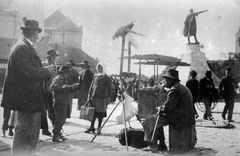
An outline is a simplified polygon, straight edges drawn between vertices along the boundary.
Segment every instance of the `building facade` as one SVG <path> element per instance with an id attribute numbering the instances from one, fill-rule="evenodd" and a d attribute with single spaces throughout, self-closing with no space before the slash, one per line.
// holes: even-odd
<path id="1" fill-rule="evenodd" d="M 60 45 L 64 47 L 68 47 L 68 46 L 77 48 L 82 50 L 82 45 L 83 27 L 81 26 L 77 26 L 72 20 L 65 16 L 58 10 L 57 10 L 45 20 L 44 33 L 44 37 L 48 39 L 48 43 L 51 44 L 53 44 Z"/>

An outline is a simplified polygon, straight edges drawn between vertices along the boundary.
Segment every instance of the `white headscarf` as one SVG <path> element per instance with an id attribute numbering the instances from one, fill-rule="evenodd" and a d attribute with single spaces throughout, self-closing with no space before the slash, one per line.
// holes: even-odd
<path id="1" fill-rule="evenodd" d="M 101 62 L 100 62 L 96 65 L 96 69 L 98 73 L 98 75 L 100 75 L 104 76 L 106 73 L 106 68 L 105 63 Z M 103 72 L 101 74 L 98 70 L 98 66 L 101 65 L 103 69 Z"/>

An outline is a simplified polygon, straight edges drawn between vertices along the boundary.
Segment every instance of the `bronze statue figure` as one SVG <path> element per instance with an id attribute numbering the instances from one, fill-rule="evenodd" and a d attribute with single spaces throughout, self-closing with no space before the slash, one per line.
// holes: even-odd
<path id="1" fill-rule="evenodd" d="M 190 40 L 190 36 L 194 36 L 195 42 L 197 44 L 199 44 L 199 41 L 198 43 L 196 35 L 197 29 L 196 20 L 195 16 L 198 16 L 198 14 L 208 11 L 209 10 L 206 10 L 198 12 L 194 12 L 193 9 L 190 9 L 190 13 L 188 14 L 184 23 L 184 27 L 183 34 L 185 37 L 188 37 L 188 43 L 191 44 Z"/>

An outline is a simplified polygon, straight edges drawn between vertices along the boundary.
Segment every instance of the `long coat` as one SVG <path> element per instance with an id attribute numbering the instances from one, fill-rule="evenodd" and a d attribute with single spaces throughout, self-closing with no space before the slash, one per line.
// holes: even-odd
<path id="1" fill-rule="evenodd" d="M 68 101 L 67 94 L 73 92 L 73 88 L 72 85 L 67 85 L 66 82 L 65 78 L 61 75 L 58 74 L 53 80 L 50 86 L 51 91 L 53 91 L 54 107 L 57 104 L 63 105 L 67 105 L 68 103 Z"/>
<path id="2" fill-rule="evenodd" d="M 88 67 L 82 74 L 80 77 L 79 86 L 80 90 L 82 87 L 84 91 L 88 91 L 93 79 L 94 74 L 93 73 Z"/>
<path id="3" fill-rule="evenodd" d="M 191 93 L 189 89 L 183 85 L 179 83 L 173 85 L 171 89 L 169 91 L 167 95 L 167 99 L 165 103 L 163 105 L 161 109 L 161 112 L 165 113 L 167 117 L 169 117 L 174 125 L 183 126 L 190 126 L 194 124 L 195 124 L 194 111 L 192 103 L 193 99 L 192 98 Z"/>
<path id="4" fill-rule="evenodd" d="M 6 71 L 4 83 L 2 101 L 1 106 L 7 109 L 11 110 L 15 110 L 23 112 L 44 112 L 45 110 L 44 97 L 46 89 L 44 85 L 44 81 L 50 79 L 50 74 L 48 70 L 42 67 L 42 63 L 35 50 L 29 42 L 24 38 L 18 41 L 12 48 L 10 54 Z"/>
<path id="5" fill-rule="evenodd" d="M 176 127 L 189 127 L 194 125 L 195 124 L 194 111 L 192 103 L 192 98 L 190 90 L 186 87 L 179 83 L 177 83 L 172 86 L 168 92 L 167 97 L 167 99 L 161 107 L 160 116 L 157 126 L 157 128 L 170 124 L 174 125 Z M 144 122 L 142 123 L 144 130 L 146 134 L 146 140 L 151 140 L 151 136 L 154 129 L 157 118 L 157 117 L 158 116 L 155 114 L 148 116 Z M 165 114 L 166 115 L 161 115 L 161 113 Z"/>
<path id="6" fill-rule="evenodd" d="M 104 76 L 100 75 L 96 75 L 98 74 L 94 75 L 94 76 L 93 80 L 89 89 L 89 96 L 93 99 L 100 98 L 98 99 L 103 99 L 110 98 L 111 96 L 111 87 L 112 81 L 111 83 L 111 78 L 109 77 L 105 74 Z"/>
<path id="7" fill-rule="evenodd" d="M 82 106 L 84 105 L 87 100 L 88 95 L 88 91 L 90 87 L 91 83 L 93 79 L 93 75 L 94 75 L 92 71 L 88 68 L 82 73 L 82 75 L 80 77 L 79 84 L 79 88 L 78 103 L 78 109 Z"/>
<path id="8" fill-rule="evenodd" d="M 191 36 L 196 35 L 197 31 L 196 16 L 195 18 L 196 14 L 197 13 L 189 13 L 186 18 L 185 22 L 184 23 L 184 27 L 183 34 L 185 37 L 189 36 L 187 37 Z"/>
<path id="9" fill-rule="evenodd" d="M 200 80 L 200 85 L 199 83 L 200 87 L 200 94 L 201 96 L 206 98 L 209 97 L 214 97 L 215 95 L 215 86 L 212 78 L 208 79 L 205 77 Z"/>
<path id="10" fill-rule="evenodd" d="M 89 95 L 88 95 L 92 100 L 93 98 L 93 104 L 91 105 L 95 107 L 95 112 L 106 112 L 107 106 L 107 98 L 111 99 L 111 85 L 112 83 L 111 78 L 106 75 L 106 74 L 102 76 L 102 75 L 95 74 L 93 80 L 89 89 Z"/>
<path id="11" fill-rule="evenodd" d="M 199 81 L 196 79 L 189 79 L 186 83 L 186 87 L 191 91 L 193 99 L 193 103 L 195 103 L 198 96 L 199 90 Z"/>

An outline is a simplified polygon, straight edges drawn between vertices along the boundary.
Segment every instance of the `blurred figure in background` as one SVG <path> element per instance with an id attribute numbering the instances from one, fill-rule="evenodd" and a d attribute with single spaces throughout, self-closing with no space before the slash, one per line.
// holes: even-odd
<path id="1" fill-rule="evenodd" d="M 58 55 L 56 50 L 52 49 L 51 49 L 47 51 L 46 60 L 42 62 L 42 64 L 44 67 L 44 68 L 48 69 L 51 74 L 51 76 L 50 80 L 46 82 L 46 91 L 47 89 L 46 98 L 46 103 L 47 101 L 46 107 L 47 109 L 45 113 L 42 113 L 41 122 L 41 127 L 43 136 L 44 135 L 51 135 L 51 131 L 50 133 L 47 119 L 47 112 L 50 120 L 51 120 L 53 126 L 54 124 L 54 119 L 53 104 L 53 100 L 52 93 L 50 89 L 50 84 L 51 86 L 52 81 L 57 74 L 57 66 L 55 62 L 56 58 Z"/>
<path id="2" fill-rule="evenodd" d="M 193 99 L 193 106 L 195 114 L 195 118 L 198 118 L 199 116 L 195 107 L 195 103 L 197 99 L 199 92 L 199 81 L 196 79 L 197 73 L 195 70 L 192 70 L 190 73 L 191 78 L 186 82 L 186 87 L 191 91 Z"/>
<path id="3" fill-rule="evenodd" d="M 93 76 L 94 75 L 92 71 L 89 68 L 91 67 L 88 65 L 88 61 L 84 60 L 83 61 L 80 65 L 81 66 L 83 70 L 82 69 L 82 73 L 80 77 L 79 84 L 78 103 L 78 110 L 80 110 L 81 106 L 83 106 L 87 101 L 89 88 L 92 82 Z"/>
<path id="4" fill-rule="evenodd" d="M 234 106 L 235 94 L 235 90 L 237 87 L 237 83 L 235 79 L 231 77 L 231 70 L 233 70 L 229 67 L 228 66 L 225 70 L 226 76 L 223 77 L 220 82 L 219 87 L 219 92 L 220 98 L 223 98 L 225 102 L 225 106 L 222 113 L 222 117 L 225 121 L 226 119 L 226 114 L 228 111 L 228 118 L 229 122 L 235 122 L 232 119 L 233 112 Z"/>
<path id="5" fill-rule="evenodd" d="M 200 96 L 203 97 L 205 107 L 205 111 L 203 119 L 206 120 L 213 120 L 213 119 L 211 111 L 211 106 L 214 99 L 215 86 L 212 78 L 212 73 L 211 71 L 207 71 L 205 75 L 206 75 L 205 77 L 200 80 Z"/>
<path id="6" fill-rule="evenodd" d="M 78 73 L 73 67 L 75 64 L 73 60 L 69 60 L 69 62 L 65 65 L 69 67 L 69 73 L 66 79 L 66 81 L 67 85 L 71 85 L 75 84 L 79 82 Z M 71 118 L 72 107 L 73 99 L 74 96 L 77 90 L 72 91 L 74 92 L 68 93 L 68 109 L 67 118 Z"/>

